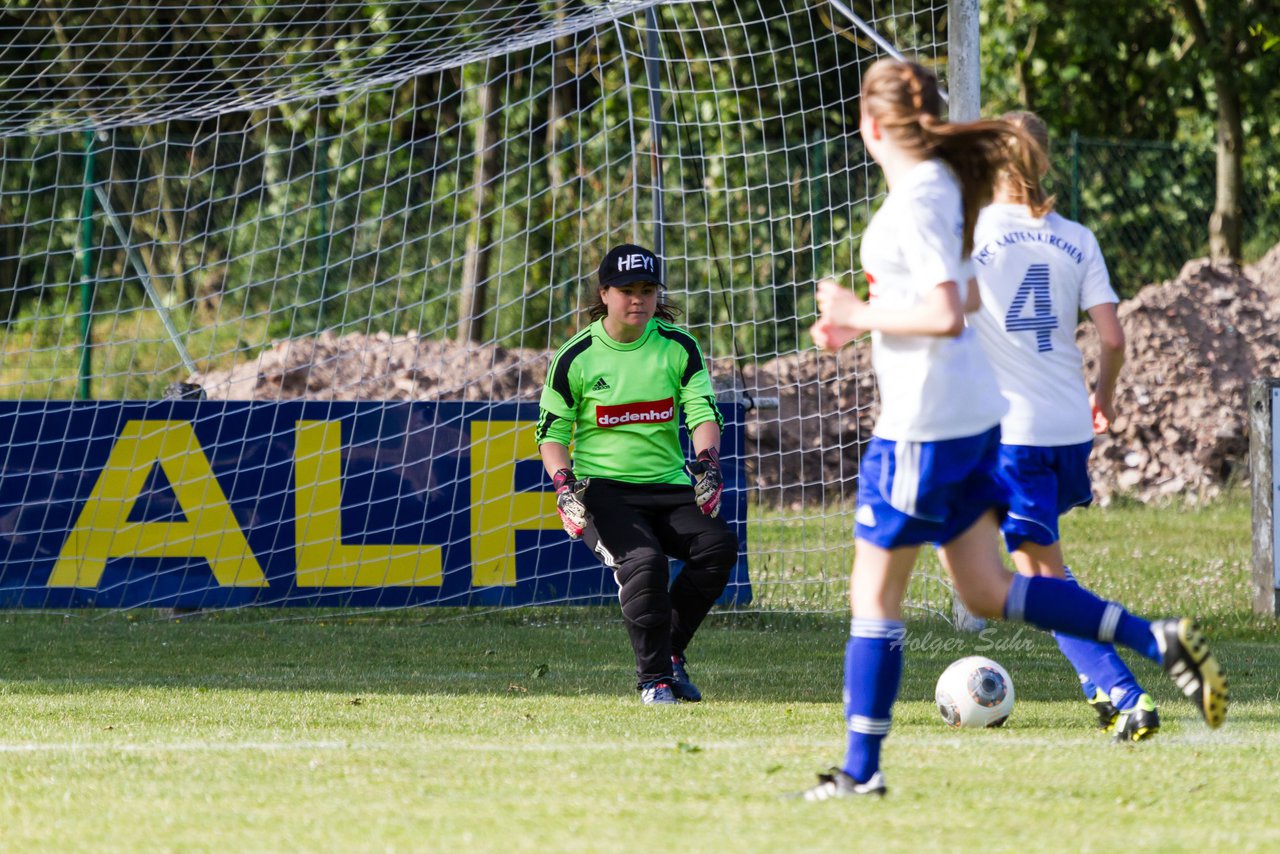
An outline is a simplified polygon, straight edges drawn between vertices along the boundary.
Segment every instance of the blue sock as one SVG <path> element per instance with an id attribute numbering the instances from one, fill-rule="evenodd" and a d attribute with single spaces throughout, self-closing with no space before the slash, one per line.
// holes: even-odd
<path id="1" fill-rule="evenodd" d="M 859 782 L 867 782 L 879 768 L 881 744 L 889 732 L 892 707 L 896 699 L 902 674 L 904 626 L 901 621 L 880 619 L 852 618 L 851 634 L 846 647 L 844 695 L 846 720 L 848 728 L 848 748 L 843 770 Z"/>
<path id="2" fill-rule="evenodd" d="M 1093 700 L 1099 689 L 1097 685 L 1091 681 L 1087 674 L 1082 672 L 1077 671 L 1077 674 L 1082 692 L 1087 700 Z M 1055 640 L 1059 641 L 1059 648 L 1062 650 L 1061 638 L 1070 638 L 1070 636 L 1053 633 Z M 1067 656 L 1069 661 L 1075 666 L 1070 657 L 1071 656 Z M 1065 650 L 1063 650 L 1065 656 Z"/>
<path id="3" fill-rule="evenodd" d="M 1055 578 L 1014 575 L 1004 607 L 1006 619 L 1026 622 L 1046 630 L 1109 643 L 1115 641 L 1130 648 L 1158 664 L 1161 660 L 1159 649 L 1149 623 L 1128 613 L 1118 604 L 1101 599 L 1073 582 Z"/>
<path id="4" fill-rule="evenodd" d="M 1088 641 L 1058 632 L 1051 632 L 1060 650 L 1077 674 L 1082 692 L 1088 701 L 1093 701 L 1100 689 L 1099 685 L 1093 681 L 1093 675 L 1097 669 L 1093 654 L 1100 645 L 1095 641 Z"/>
<path id="5" fill-rule="evenodd" d="M 1082 690 L 1088 700 L 1092 701 L 1100 689 L 1120 711 L 1127 711 L 1135 705 L 1142 691 L 1135 676 L 1120 657 L 1113 644 L 1106 644 L 1058 633 L 1054 633 L 1059 648 L 1079 675 Z M 1067 581 L 1078 584 L 1069 568 L 1064 567 Z"/>
<path id="6" fill-rule="evenodd" d="M 1135 676 L 1125 667 L 1127 677 L 1116 682 L 1108 693 L 1117 709 L 1122 712 L 1127 712 L 1136 707 L 1140 696 L 1144 693 Z"/>
<path id="7" fill-rule="evenodd" d="M 1134 705 L 1142 692 L 1135 677 L 1120 657 L 1114 645 L 1101 643 L 1055 632 L 1054 636 L 1059 648 L 1079 675 L 1086 699 L 1092 700 L 1100 689 L 1120 711 L 1126 711 Z"/>

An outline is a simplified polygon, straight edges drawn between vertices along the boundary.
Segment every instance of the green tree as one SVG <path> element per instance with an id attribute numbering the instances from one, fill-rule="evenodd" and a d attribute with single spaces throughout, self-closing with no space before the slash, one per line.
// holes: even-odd
<path id="1" fill-rule="evenodd" d="M 1238 264 L 1241 259 L 1242 236 L 1241 232 L 1243 164 L 1245 144 L 1244 115 L 1249 106 L 1264 99 L 1261 84 L 1273 92 L 1280 69 L 1280 63 L 1267 61 L 1271 57 L 1264 57 L 1265 27 L 1275 21 L 1259 22 L 1264 6 L 1272 17 L 1278 14 L 1272 2 L 1261 3 L 1251 0 L 1178 0 L 1175 13 L 1180 12 L 1192 34 L 1193 40 L 1188 53 L 1198 58 L 1196 64 L 1201 77 L 1210 81 L 1216 116 L 1216 149 L 1217 171 L 1215 206 L 1209 225 L 1211 258 L 1217 263 Z"/>
<path id="2" fill-rule="evenodd" d="M 1217 141 L 1218 173 L 1214 211 L 1206 230 L 1215 260 L 1236 262 L 1241 257 L 1242 182 L 1262 183 L 1280 151 L 1275 133 L 1262 132 L 1276 122 L 1276 80 L 1280 78 L 1280 51 L 1263 49 L 1280 16 L 1274 3 L 1259 0 L 1113 0 L 1102 14 L 1093 0 L 1031 0 L 983 0 L 984 101 L 991 112 L 1024 107 L 1042 114 L 1059 140 L 1074 131 L 1089 137 L 1130 138 L 1168 143 Z"/>

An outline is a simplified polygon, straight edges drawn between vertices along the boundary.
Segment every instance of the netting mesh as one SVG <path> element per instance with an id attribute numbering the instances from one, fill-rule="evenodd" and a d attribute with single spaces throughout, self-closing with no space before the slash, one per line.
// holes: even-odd
<path id="1" fill-rule="evenodd" d="M 874 402 L 866 352 L 853 350 L 836 359 L 813 352 L 805 331 L 813 316 L 812 281 L 830 273 L 856 279 L 858 238 L 883 187 L 857 138 L 859 72 L 881 50 L 825 2 L 436 2 L 410 3 L 12 5 L 0 14 L 0 397 L 22 408 L 75 397 L 100 400 L 158 400 L 176 380 L 197 383 L 212 400 L 376 401 L 389 406 L 471 400 L 465 423 L 519 425 L 482 407 L 536 401 L 550 353 L 582 323 L 595 265 L 611 243 L 632 240 L 662 248 L 671 294 L 703 346 L 725 405 L 777 400 L 778 408 L 749 408 L 741 451 L 748 566 L 757 605 L 795 608 L 842 608 L 859 443 L 869 435 Z M 852 5 L 875 30 L 913 58 L 946 72 L 946 6 L 874 2 Z M 546 531 L 511 537 L 515 573 L 542 572 L 557 526 L 545 503 L 520 504 L 521 495 L 541 495 L 537 472 L 517 475 L 516 494 L 485 525 Z M 80 459 L 65 512 L 9 526 L 8 547 L 16 554 L 53 562 L 100 470 Z M 343 543 L 414 543 L 424 536 L 403 512 L 355 518 L 357 499 L 343 481 Z M 122 586 L 132 584 L 130 572 L 205 573 L 209 593 L 183 599 L 188 604 L 231 604 L 205 561 L 120 562 Z M 197 434 L 218 478 L 237 439 L 204 403 Z M 441 513 L 451 548 L 473 547 L 476 510 L 452 499 Z M 468 476 L 434 469 L 416 488 L 468 492 Z M 911 596 L 922 607 L 938 607 L 937 578 L 927 572 Z M 14 439 L 5 458 L 8 485 L 31 468 Z M 432 453 L 385 434 L 366 439 L 371 447 L 396 447 L 404 455 Z M 288 552 L 280 537 L 247 541 L 274 579 L 264 550 Z M 295 588 L 267 587 L 245 601 L 284 601 Z M 439 594 L 450 605 L 477 602 L 473 587 Z M 9 507 L 27 506 L 30 488 L 3 497 Z M 459 533 L 448 514 L 470 514 L 472 529 Z M 25 576 L 23 589 L 47 583 L 39 568 Z M 281 423 L 279 441 L 296 441 L 296 425 Z M 396 595 L 372 593 L 372 604 L 403 604 Z M 173 493 L 152 477 L 146 496 Z M 234 516 L 243 523 L 237 495 L 228 496 Z"/>
<path id="2" fill-rule="evenodd" d="M 656 0 L 598 0 L 594 2 L 541 3 L 536 0 L 473 0 L 373 3 L 362 2 L 72 3 L 53 5 L 18 0 L 0 13 L 7 44 L 0 62 L 0 135 L 23 132 L 50 132 L 209 117 L 402 80 L 548 41 L 579 31 L 595 31 L 620 16 L 655 5 Z"/>

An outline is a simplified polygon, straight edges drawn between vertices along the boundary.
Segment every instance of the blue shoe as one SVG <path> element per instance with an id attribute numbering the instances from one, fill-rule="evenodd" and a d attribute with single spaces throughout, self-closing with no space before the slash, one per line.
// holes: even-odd
<path id="1" fill-rule="evenodd" d="M 824 801 L 829 799 L 864 796 L 883 797 L 887 791 L 882 772 L 876 771 L 866 783 L 859 783 L 840 768 L 833 768 L 827 773 L 818 775 L 819 781 L 816 785 L 801 792 L 794 793 L 788 797 L 810 801 Z"/>
<path id="2" fill-rule="evenodd" d="M 1115 726 L 1114 740 L 1118 742 L 1139 742 L 1150 738 L 1158 732 L 1160 725 L 1159 716 L 1154 702 L 1148 694 L 1142 693 L 1135 706 L 1130 709 L 1120 713 Z"/>
<path id="3" fill-rule="evenodd" d="M 641 700 L 644 705 L 665 705 L 678 704 L 679 700 L 673 691 L 670 680 L 658 680 L 647 684 L 641 688 Z"/>
<path id="4" fill-rule="evenodd" d="M 683 655 L 672 655 L 673 681 L 671 685 L 671 689 L 678 699 L 687 702 L 699 702 L 702 698 L 700 691 L 691 681 L 687 672 L 687 661 Z"/>

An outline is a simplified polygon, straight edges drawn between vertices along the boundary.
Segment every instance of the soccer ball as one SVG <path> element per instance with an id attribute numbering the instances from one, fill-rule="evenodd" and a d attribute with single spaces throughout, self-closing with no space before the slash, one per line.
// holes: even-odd
<path id="1" fill-rule="evenodd" d="M 953 662 L 940 676 L 936 685 L 935 698 L 941 716 L 948 725 L 958 728 L 998 727 L 1004 724 L 1012 710 L 1015 696 L 1013 683 L 1007 671 L 993 660 L 980 656 L 970 656 Z"/>

